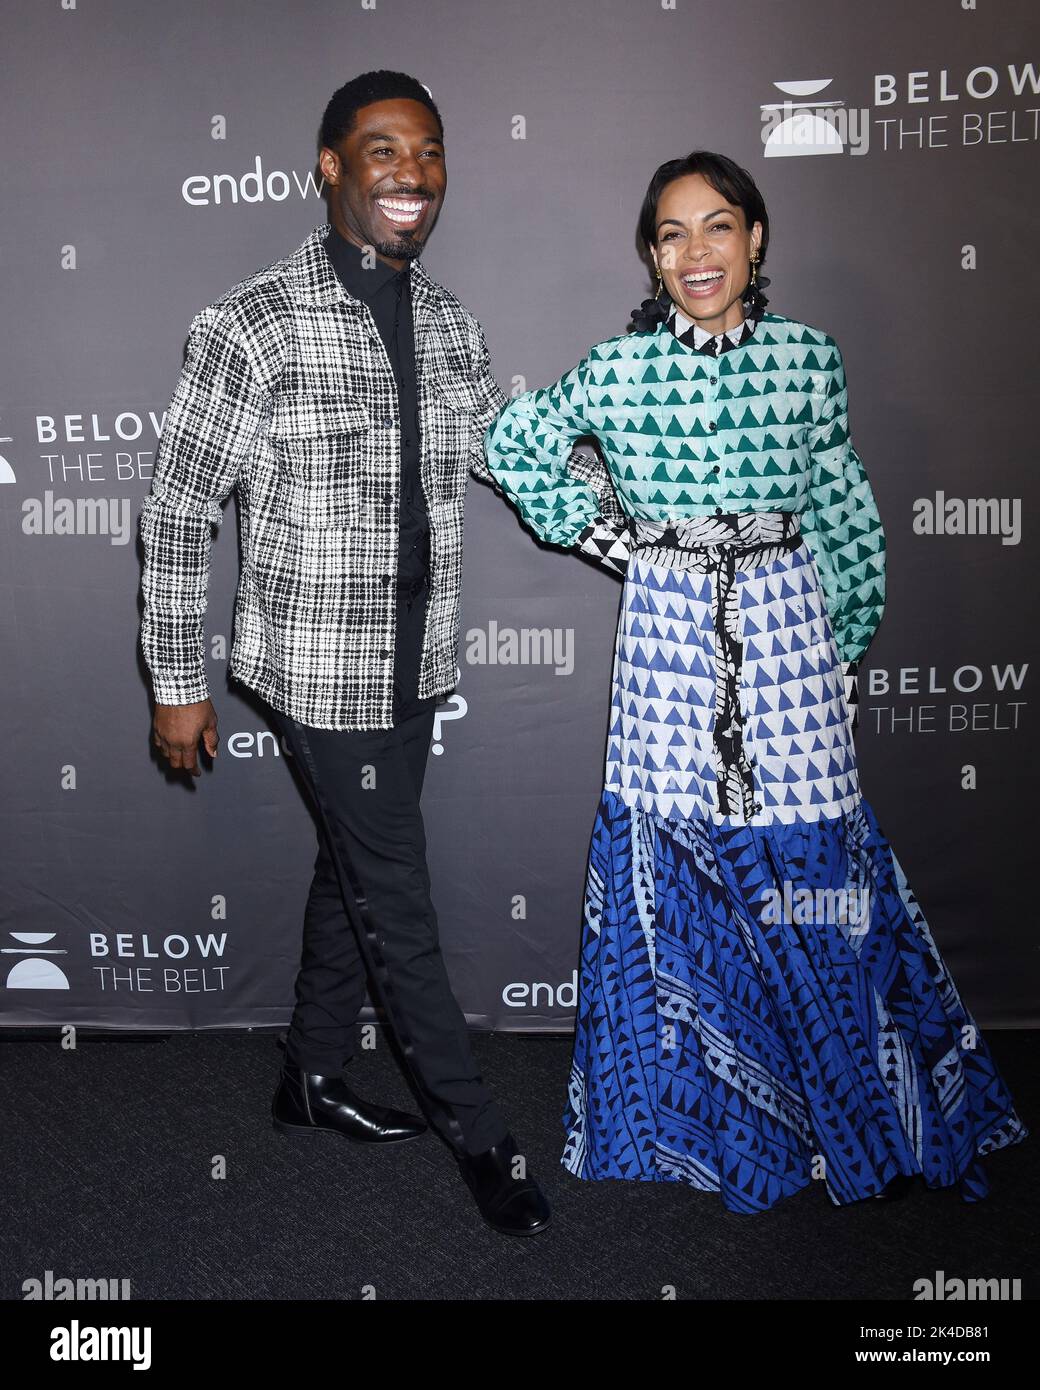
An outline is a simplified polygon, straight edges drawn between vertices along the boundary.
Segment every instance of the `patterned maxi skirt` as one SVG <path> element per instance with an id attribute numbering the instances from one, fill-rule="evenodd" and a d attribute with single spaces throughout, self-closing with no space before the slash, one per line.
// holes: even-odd
<path id="1" fill-rule="evenodd" d="M 734 1212 L 759 1212 L 821 1177 L 835 1205 L 877 1194 L 896 1174 L 921 1174 L 930 1188 L 958 1184 L 963 1199 L 976 1202 L 989 1190 L 979 1157 L 1028 1135 L 981 1035 L 961 1000 L 906 878 L 860 787 L 842 671 L 815 561 L 791 513 L 699 517 L 671 525 L 639 522 L 625 580 L 615 657 L 605 782 L 592 837 L 586 884 L 577 1025 L 568 1097 L 563 1165 L 580 1178 L 679 1182 L 717 1193 Z"/>

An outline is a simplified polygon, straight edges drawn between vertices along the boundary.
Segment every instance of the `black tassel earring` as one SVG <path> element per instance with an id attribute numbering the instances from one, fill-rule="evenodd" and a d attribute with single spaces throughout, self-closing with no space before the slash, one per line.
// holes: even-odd
<path id="1" fill-rule="evenodd" d="M 660 268 L 656 266 L 657 290 L 655 297 L 643 300 L 637 310 L 633 311 L 630 317 L 636 331 L 650 333 L 657 331 L 658 326 L 668 318 L 672 302 L 664 286 Z"/>
<path id="2" fill-rule="evenodd" d="M 768 277 L 759 275 L 758 270 L 759 256 L 757 248 L 750 263 L 750 280 L 743 300 L 748 316 L 756 320 L 764 313 L 768 299 L 761 291 L 771 283 Z"/>

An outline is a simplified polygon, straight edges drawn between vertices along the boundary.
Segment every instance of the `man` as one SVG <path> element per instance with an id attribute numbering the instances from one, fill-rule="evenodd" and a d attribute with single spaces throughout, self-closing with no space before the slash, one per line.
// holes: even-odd
<path id="1" fill-rule="evenodd" d="M 489 481 L 481 447 L 485 429 L 503 405 L 479 325 L 457 299 L 431 279 L 418 258 L 438 216 L 446 185 L 442 122 L 427 89 L 404 73 L 365 73 L 336 91 L 323 117 L 319 163 L 329 194 L 329 218 L 294 253 L 244 280 L 195 317 L 140 522 L 144 548 L 142 642 L 155 692 L 154 741 L 173 767 L 199 775 L 198 742 L 216 757 L 219 737 L 204 668 L 203 635 L 212 524 L 221 523 L 220 503 L 237 487 L 242 549 L 230 674 L 259 694 L 288 744 L 319 819 L 319 850 L 305 915 L 303 951 L 284 1066 L 273 1104 L 275 1126 L 290 1136 L 326 1130 L 373 1145 L 417 1138 L 426 1128 L 420 1117 L 366 1102 L 343 1082 L 368 973 L 430 1125 L 449 1145 L 485 1221 L 505 1234 L 530 1235 L 546 1229 L 551 1213 L 471 1055 L 466 1025 L 446 975 L 430 893 L 420 799 L 437 699 L 455 686 L 464 497 L 468 470 Z"/>

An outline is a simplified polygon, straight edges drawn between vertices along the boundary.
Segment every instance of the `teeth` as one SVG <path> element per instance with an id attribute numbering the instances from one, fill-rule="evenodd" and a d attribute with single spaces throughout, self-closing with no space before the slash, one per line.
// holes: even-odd
<path id="1" fill-rule="evenodd" d="M 377 203 L 384 212 L 391 220 L 399 222 L 408 222 L 414 220 L 422 211 L 424 204 L 422 200 L 415 201 L 400 199 L 376 199 Z"/>
<path id="2" fill-rule="evenodd" d="M 711 272 L 693 273 L 682 276 L 685 282 L 692 283 L 698 283 L 705 282 L 711 279 L 721 278 L 724 272 L 717 271 Z"/>

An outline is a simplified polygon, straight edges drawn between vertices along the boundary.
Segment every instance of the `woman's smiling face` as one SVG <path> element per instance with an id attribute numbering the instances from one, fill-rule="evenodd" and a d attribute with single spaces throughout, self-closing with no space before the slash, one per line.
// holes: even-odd
<path id="1" fill-rule="evenodd" d="M 761 241 L 762 225 L 758 220 L 748 229 L 742 209 L 727 202 L 702 174 L 689 174 L 671 181 L 658 198 L 656 217 L 656 243 L 651 250 L 667 291 L 679 309 L 702 328 L 714 334 L 736 327 L 743 319 L 742 299 L 750 280 L 750 262 Z"/>

